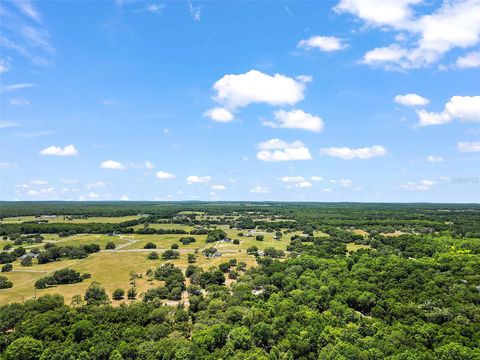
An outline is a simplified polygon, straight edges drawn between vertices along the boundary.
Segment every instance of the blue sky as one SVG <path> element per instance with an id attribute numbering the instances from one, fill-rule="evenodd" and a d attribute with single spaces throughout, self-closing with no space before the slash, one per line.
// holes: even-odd
<path id="1" fill-rule="evenodd" d="M 7 200 L 229 200 L 455 202 L 480 202 L 480 1 L 356 0 L 289 2 L 182 2 L 126 1 L 59 1 L 3 1 L 0 5 L 0 106 L 0 199 Z"/>

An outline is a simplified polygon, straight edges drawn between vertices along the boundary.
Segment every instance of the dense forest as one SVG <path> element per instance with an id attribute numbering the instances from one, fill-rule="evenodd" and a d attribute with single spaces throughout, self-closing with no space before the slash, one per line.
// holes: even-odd
<path id="1" fill-rule="evenodd" d="M 223 264 L 216 269 L 202 269 L 190 264 L 185 271 L 167 263 L 158 267 L 152 275 L 165 285 L 149 291 L 139 300 L 130 304 L 117 306 L 98 283 L 92 283 L 85 294 L 68 306 L 60 295 L 47 295 L 34 300 L 6 305 L 0 308 L 0 358 L 11 359 L 258 359 L 278 360 L 297 359 L 426 359 L 453 360 L 480 359 L 480 209 L 479 205 L 378 204 L 218 204 L 174 204 L 170 205 L 150 204 L 99 204 L 89 209 L 89 205 L 42 203 L 29 209 L 27 204 L 3 204 L 2 211 L 3 216 L 56 213 L 61 207 L 66 213 L 111 216 L 122 214 L 148 213 L 152 216 L 127 224 L 116 224 L 115 230 L 123 231 L 141 223 L 144 228 L 157 221 L 172 221 L 179 211 L 204 211 L 213 217 L 200 220 L 185 215 L 181 220 L 195 224 L 224 222 L 241 228 L 268 227 L 271 232 L 280 229 L 301 229 L 306 236 L 289 236 L 288 257 L 273 249 L 256 258 L 258 265 L 247 270 L 240 263 Z M 71 230 L 82 232 L 86 229 L 74 229 L 77 225 L 95 229 L 92 224 L 2 224 L 1 229 L 5 234 L 35 232 L 36 226 L 43 227 L 38 233 L 63 225 L 72 226 Z M 189 294 L 188 302 L 179 301 L 177 306 L 167 306 L 165 300 L 178 298 L 185 289 Z M 81 275 L 65 271 L 57 277 L 63 281 L 81 281 Z M 351 242 L 370 245 L 355 252 L 347 252 L 346 244 Z M 366 237 L 347 230 L 352 226 L 366 230 Z M 270 222 L 259 215 L 278 216 L 279 222 Z M 386 231 L 404 231 L 397 236 L 386 236 Z M 314 235 L 315 230 L 320 230 L 330 236 Z M 226 279 L 236 279 L 230 286 L 226 285 Z M 221 237 L 218 230 L 208 235 Z M 213 215 L 225 216 L 223 221 Z M 162 209 L 155 213 L 154 206 Z"/>

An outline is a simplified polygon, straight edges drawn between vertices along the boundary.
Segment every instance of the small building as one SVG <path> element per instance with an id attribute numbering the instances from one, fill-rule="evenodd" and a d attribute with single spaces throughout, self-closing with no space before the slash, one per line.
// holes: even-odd
<path id="1" fill-rule="evenodd" d="M 22 260 L 28 257 L 31 258 L 38 258 L 38 254 L 31 253 L 27 253 L 23 255 L 19 258 Z"/>
<path id="2" fill-rule="evenodd" d="M 220 241 L 230 243 L 232 240 L 229 238 L 224 238 Z"/>

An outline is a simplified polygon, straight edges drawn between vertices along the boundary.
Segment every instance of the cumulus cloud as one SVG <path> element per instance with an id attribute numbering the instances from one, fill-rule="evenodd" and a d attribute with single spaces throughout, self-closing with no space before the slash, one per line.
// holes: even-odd
<path id="1" fill-rule="evenodd" d="M 70 144 L 62 148 L 63 147 L 57 146 L 51 146 L 44 149 L 40 151 L 41 156 L 42 155 L 55 156 L 78 156 L 79 154 L 78 150 L 76 149 L 74 145 Z"/>
<path id="2" fill-rule="evenodd" d="M 308 148 L 300 141 L 296 141 L 292 143 L 288 143 L 279 139 L 272 139 L 259 144 L 260 150 L 257 154 L 257 159 L 262 161 L 273 162 L 285 161 L 300 160 L 311 160 L 312 157 Z"/>
<path id="3" fill-rule="evenodd" d="M 400 185 L 399 188 L 406 191 L 426 191 L 431 189 L 436 183 L 435 181 L 429 180 L 422 180 L 419 182 L 408 182 L 405 184 Z"/>
<path id="4" fill-rule="evenodd" d="M 234 120 L 234 116 L 233 113 L 222 107 L 214 107 L 203 113 L 204 117 L 207 117 L 215 121 L 220 122 L 229 122 Z"/>
<path id="5" fill-rule="evenodd" d="M 264 186 L 256 186 L 250 189 L 251 194 L 252 193 L 267 193 L 271 190 L 268 187 Z"/>
<path id="6" fill-rule="evenodd" d="M 480 67 L 480 51 L 474 51 L 476 52 L 471 52 L 467 54 L 464 56 L 459 57 L 456 61 L 456 67 L 459 68 L 463 69 L 468 68 L 473 68 Z"/>
<path id="7" fill-rule="evenodd" d="M 463 152 L 480 152 L 480 142 L 459 142 L 457 145 L 457 147 L 458 151 Z"/>
<path id="8" fill-rule="evenodd" d="M 440 156 L 428 155 L 427 158 L 428 161 L 434 163 L 443 162 L 443 157 Z"/>
<path id="9" fill-rule="evenodd" d="M 161 180 L 165 180 L 172 179 L 176 177 L 177 176 L 173 174 L 168 172 L 163 171 L 159 171 L 156 173 L 156 177 Z"/>
<path id="10" fill-rule="evenodd" d="M 101 168 L 105 169 L 122 170 L 126 168 L 125 165 L 124 165 L 120 162 L 112 160 L 108 160 L 103 162 L 102 162 L 100 166 Z"/>
<path id="11" fill-rule="evenodd" d="M 188 176 L 186 180 L 188 184 L 200 184 L 207 183 L 211 180 L 211 176 L 202 176 L 190 175 L 192 176 Z"/>
<path id="12" fill-rule="evenodd" d="M 386 25 L 393 26 L 401 26 L 405 21 L 411 17 L 412 11 L 410 5 L 421 3 L 421 0 L 371 0 L 367 1 L 361 0 L 341 0 L 334 10 L 339 13 L 347 12 L 351 13 L 364 20 L 368 23 L 372 25 L 382 26 Z"/>
<path id="13" fill-rule="evenodd" d="M 440 125 L 448 123 L 456 119 L 466 122 L 480 122 L 480 96 L 453 96 L 445 105 L 443 112 L 429 112 L 423 109 L 417 111 L 420 126 Z"/>
<path id="14" fill-rule="evenodd" d="M 120 200 L 123 201 L 129 201 L 129 197 L 124 195 L 122 196 L 121 196 Z"/>
<path id="15" fill-rule="evenodd" d="M 318 182 L 323 180 L 323 177 L 319 176 L 312 176 L 309 178 L 313 181 Z"/>
<path id="16" fill-rule="evenodd" d="M 347 147 L 336 147 L 322 148 L 319 153 L 334 157 L 338 157 L 346 160 L 357 159 L 371 159 L 371 158 L 384 156 L 387 154 L 387 150 L 382 146 L 378 145 L 374 145 L 370 147 L 359 148 L 355 149 Z"/>
<path id="17" fill-rule="evenodd" d="M 243 74 L 229 74 L 224 76 L 212 86 L 216 92 L 214 99 L 230 111 L 239 108 L 247 106 L 253 103 L 265 103 L 273 106 L 292 105 L 304 99 L 305 79 L 296 79 L 280 74 L 269 75 L 256 70 L 251 70 Z"/>
<path id="18" fill-rule="evenodd" d="M 317 49 L 321 51 L 328 52 L 337 51 L 345 48 L 347 46 L 343 42 L 343 40 L 339 38 L 331 36 L 313 36 L 311 37 L 300 41 L 297 46 L 300 48 L 309 49 L 307 50 L 313 49 Z"/>
<path id="19" fill-rule="evenodd" d="M 268 126 L 276 128 L 284 128 L 299 129 L 311 131 L 316 132 L 320 132 L 323 130 L 324 124 L 323 120 L 319 117 L 305 112 L 302 110 L 293 109 L 288 111 L 283 110 L 279 110 L 274 113 L 274 121 L 267 121 L 263 122 L 263 126 Z"/>
<path id="20" fill-rule="evenodd" d="M 399 95 L 395 96 L 394 101 L 399 104 L 406 106 L 422 106 L 426 105 L 430 102 L 429 99 L 413 93 L 409 93 L 411 94 Z"/>
<path id="21" fill-rule="evenodd" d="M 363 56 L 363 62 L 370 65 L 380 65 L 388 68 L 394 67 L 406 69 L 428 66 L 442 59 L 445 54 L 455 48 L 464 49 L 477 45 L 480 41 L 480 4 L 479 0 L 446 1 L 431 13 L 415 14 L 413 6 L 423 2 L 419 0 L 373 0 L 369 1 L 357 0 L 341 0 L 335 9 L 338 13 L 348 12 L 365 21 L 367 25 L 397 32 L 397 42 L 383 47 L 379 47 L 369 51 Z"/>

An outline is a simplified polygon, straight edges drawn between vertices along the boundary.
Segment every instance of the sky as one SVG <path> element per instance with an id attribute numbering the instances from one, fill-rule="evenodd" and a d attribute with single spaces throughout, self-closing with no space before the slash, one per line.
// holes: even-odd
<path id="1" fill-rule="evenodd" d="M 416 202 L 480 202 L 480 0 L 421 1 L 414 0 L 258 1 L 35 1 L 1 1 L 0 6 L 0 200 L 173 200 Z"/>

